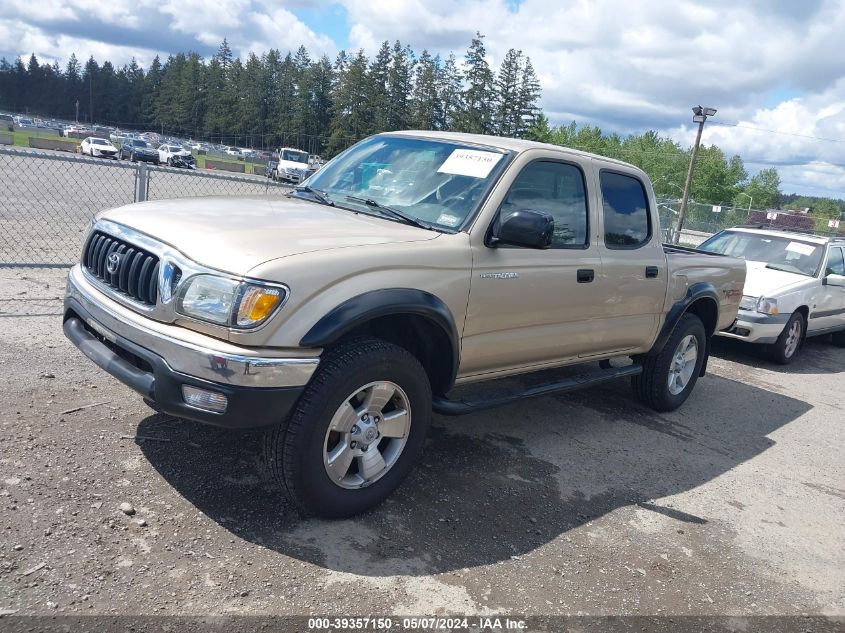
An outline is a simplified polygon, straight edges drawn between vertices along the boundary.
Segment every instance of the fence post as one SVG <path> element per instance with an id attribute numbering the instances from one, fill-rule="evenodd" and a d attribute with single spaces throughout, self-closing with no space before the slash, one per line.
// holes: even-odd
<path id="1" fill-rule="evenodd" d="M 147 200 L 148 171 L 146 163 L 138 161 L 136 197 L 136 202 L 142 202 Z"/>

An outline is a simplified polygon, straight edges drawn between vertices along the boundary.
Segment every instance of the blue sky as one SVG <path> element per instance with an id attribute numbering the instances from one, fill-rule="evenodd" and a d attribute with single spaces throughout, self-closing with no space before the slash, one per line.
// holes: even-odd
<path id="1" fill-rule="evenodd" d="M 305 45 L 314 57 L 324 53 L 333 58 L 339 50 L 363 48 L 373 54 L 383 40 L 400 40 L 418 51 L 462 56 L 476 30 L 484 33 L 490 62 L 495 68 L 509 48 L 520 48 L 531 58 L 543 86 L 543 108 L 553 123 L 589 123 L 623 134 L 654 128 L 688 146 L 694 138 L 690 107 L 697 104 L 718 106 L 717 122 L 741 126 L 711 125 L 705 131 L 704 141 L 741 155 L 752 170 L 771 163 L 779 167 L 785 190 L 845 198 L 845 56 L 841 51 L 845 22 L 845 2 L 834 0 L 775 2 L 768 0 L 672 0 L 396 0 L 228 0 L 224 3 L 195 0 L 57 0 L 37 3 L 26 0 L 0 1 L 0 55 L 9 59 L 34 53 L 43 61 L 65 62 L 72 51 L 83 61 L 90 55 L 122 65 L 134 57 L 145 67 L 154 57 L 191 49 L 210 56 L 225 36 L 238 56 L 278 48 L 284 51 Z"/>

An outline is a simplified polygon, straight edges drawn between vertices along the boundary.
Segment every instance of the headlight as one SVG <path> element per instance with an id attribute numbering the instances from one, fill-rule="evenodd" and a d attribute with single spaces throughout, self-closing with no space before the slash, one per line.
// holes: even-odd
<path id="1" fill-rule="evenodd" d="M 286 298 L 286 292 L 284 288 L 203 274 L 194 277 L 188 281 L 177 302 L 177 312 L 201 320 L 229 327 L 244 328 L 253 327 L 266 320 Z"/>
<path id="2" fill-rule="evenodd" d="M 758 302 L 757 307 L 758 312 L 770 315 L 778 315 L 778 309 L 777 300 L 772 298 L 761 297 Z"/>
<path id="3" fill-rule="evenodd" d="M 739 304 L 739 308 L 743 310 L 752 311 L 756 310 L 758 299 L 757 297 L 743 295 Z"/>

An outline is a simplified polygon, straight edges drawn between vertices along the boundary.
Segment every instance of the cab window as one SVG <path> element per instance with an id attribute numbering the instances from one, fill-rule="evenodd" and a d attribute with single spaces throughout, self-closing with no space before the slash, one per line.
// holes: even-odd
<path id="1" fill-rule="evenodd" d="M 546 213 L 554 217 L 554 233 L 551 248 L 582 248 L 587 245 L 588 217 L 583 173 L 579 168 L 571 164 L 549 161 L 536 161 L 525 167 L 512 185 L 503 203 L 500 217 L 504 219 L 513 212 L 521 210 L 532 210 Z"/>
<path id="2" fill-rule="evenodd" d="M 647 243 L 651 236 L 651 222 L 645 189 L 641 181 L 634 177 L 603 170 L 600 175 L 600 182 L 603 201 L 603 209 L 605 245 L 612 249 L 637 248 Z"/>
<path id="3" fill-rule="evenodd" d="M 831 248 L 828 257 L 828 259 L 825 271 L 825 276 L 832 274 L 845 276 L 845 261 L 843 261 L 843 251 L 839 248 Z"/>

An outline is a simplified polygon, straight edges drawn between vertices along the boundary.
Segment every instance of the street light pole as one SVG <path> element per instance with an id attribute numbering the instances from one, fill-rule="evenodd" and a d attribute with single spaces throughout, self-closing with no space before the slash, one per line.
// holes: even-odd
<path id="1" fill-rule="evenodd" d="M 753 204 L 753 198 L 751 195 L 744 192 L 739 192 L 738 195 L 744 195 L 748 197 L 749 197 L 749 202 L 748 209 L 747 209 L 750 213 L 752 202 Z"/>
<path id="2" fill-rule="evenodd" d="M 699 124 L 695 143 L 693 147 L 678 217 L 677 226 L 674 236 L 673 242 L 677 244 L 680 237 L 687 209 L 695 163 L 697 156 L 702 135 L 704 124 L 708 116 L 712 116 L 716 114 L 717 109 L 710 107 L 703 107 L 699 105 L 692 108 L 694 114 L 693 121 Z"/>

